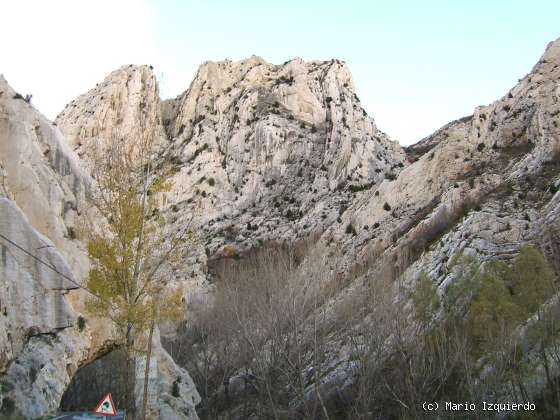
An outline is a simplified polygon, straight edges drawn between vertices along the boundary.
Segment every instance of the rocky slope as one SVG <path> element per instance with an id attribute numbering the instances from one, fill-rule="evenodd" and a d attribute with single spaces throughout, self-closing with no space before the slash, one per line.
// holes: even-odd
<path id="1" fill-rule="evenodd" d="M 366 193 L 347 210 L 340 225 L 334 225 L 324 236 L 323 241 L 328 243 L 334 240 L 345 245 L 344 254 L 357 256 L 359 262 L 405 248 L 412 251 L 413 260 L 428 248 L 429 244 L 439 245 L 450 238 L 446 237 L 438 242 L 440 235 L 451 228 L 449 235 L 456 235 L 451 255 L 459 248 L 472 247 L 484 255 L 513 252 L 511 246 L 526 242 L 542 231 L 543 222 L 555 198 L 555 184 L 558 180 L 560 160 L 560 40 L 548 45 L 545 53 L 529 74 L 525 77 L 501 99 L 487 106 L 478 107 L 472 116 L 451 123 L 417 145 L 411 147 L 411 153 L 417 160 L 402 171 L 396 180 L 383 182 L 379 187 Z M 358 234 L 351 238 L 344 234 L 344 225 L 352 223 Z M 436 275 L 438 269 L 424 260 L 422 265 L 429 267 Z M 435 254 L 443 258 L 447 256 L 440 248 Z M 400 268 L 406 268 L 408 262 L 399 260 Z"/>
<path id="2" fill-rule="evenodd" d="M 354 289 L 359 293 L 363 284 L 373 284 L 383 278 L 411 288 L 423 272 L 438 286 L 438 294 L 443 295 L 457 275 L 453 270 L 453 257 L 462 253 L 474 256 L 483 262 L 492 259 L 511 260 L 524 244 L 533 244 L 543 250 L 558 272 L 560 257 L 560 44 L 558 39 L 549 45 L 540 60 L 526 76 L 502 98 L 487 106 L 476 107 L 472 116 L 452 122 L 407 150 L 410 165 L 403 169 L 396 180 L 388 180 L 357 197 L 341 217 L 341 223 L 333 223 L 317 242 L 315 251 L 330 256 L 326 261 L 325 281 L 332 280 L 351 283 L 346 293 Z M 333 386 L 344 387 L 349 384 L 348 353 L 336 351 L 327 360 L 324 370 L 327 374 L 323 385 L 326 395 Z M 543 375 L 542 366 L 534 366 L 533 376 Z"/>

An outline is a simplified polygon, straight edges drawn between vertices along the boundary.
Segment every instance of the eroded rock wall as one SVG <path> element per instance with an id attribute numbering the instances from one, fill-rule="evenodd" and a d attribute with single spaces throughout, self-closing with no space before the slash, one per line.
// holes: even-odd
<path id="1" fill-rule="evenodd" d="M 87 255 L 79 236 L 79 220 L 88 210 L 87 193 L 92 181 L 82 163 L 66 142 L 56 125 L 45 118 L 19 95 L 0 77 L 0 232 L 5 238 L 0 240 L 0 414 L 26 418 L 37 418 L 56 412 L 63 394 L 71 379 L 80 367 L 114 348 L 115 340 L 109 321 L 87 317 L 83 305 L 88 292 L 76 287 L 84 280 L 89 268 Z M 168 418 L 189 419 L 197 418 L 194 408 L 199 397 L 187 373 L 175 365 L 160 346 L 156 353 L 162 373 L 157 384 L 157 395 L 162 397 L 161 409 L 167 410 Z M 185 386 L 180 395 L 171 395 L 172 383 L 181 377 Z M 84 319 L 77 323 L 79 315 Z M 178 407 L 175 413 L 171 407 Z"/>

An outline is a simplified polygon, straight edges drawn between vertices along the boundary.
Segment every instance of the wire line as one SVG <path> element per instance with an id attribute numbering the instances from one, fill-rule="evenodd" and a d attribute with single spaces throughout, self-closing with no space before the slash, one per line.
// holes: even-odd
<path id="1" fill-rule="evenodd" d="M 44 261 L 40 258 L 13 241 L 4 235 L 0 233 L 0 237 L 10 244 L 26 254 L 38 262 L 44 265 L 62 277 L 78 287 L 86 291 L 100 300 L 104 300 L 101 296 L 76 281 L 70 277 L 61 272 L 53 265 L 49 263 Z"/>

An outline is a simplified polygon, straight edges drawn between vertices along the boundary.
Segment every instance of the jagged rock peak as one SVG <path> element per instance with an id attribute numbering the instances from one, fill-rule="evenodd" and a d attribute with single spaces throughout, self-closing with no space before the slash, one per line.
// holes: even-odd
<path id="1" fill-rule="evenodd" d="M 173 173 L 173 188 L 167 203 L 177 212 L 200 200 L 209 228 L 208 233 L 213 239 L 208 242 L 210 253 L 225 242 L 220 232 L 235 218 L 240 225 L 251 225 L 251 232 L 243 236 L 245 240 L 280 238 L 288 239 L 322 230 L 336 220 L 341 208 L 357 193 L 396 176 L 404 165 L 404 154 L 402 148 L 380 131 L 362 107 L 354 91 L 351 73 L 345 64 L 337 60 L 305 62 L 297 58 L 281 65 L 272 65 L 255 56 L 239 61 L 206 62 L 200 67 L 188 90 L 176 98 L 164 101 L 162 109 L 163 122 L 171 143 L 164 160 L 170 163 L 169 173 Z"/>
<path id="2" fill-rule="evenodd" d="M 227 97 L 234 99 L 240 91 L 247 93 L 255 89 L 271 94 L 278 93 L 278 100 L 301 118 L 310 123 L 320 123 L 325 121 L 326 115 L 325 110 L 332 101 L 336 103 L 347 96 L 360 103 L 354 92 L 354 86 L 350 70 L 345 63 L 338 60 L 305 62 L 297 57 L 280 65 L 271 64 L 256 55 L 239 61 L 226 60 L 217 62 L 207 61 L 201 65 L 189 89 L 174 100 L 167 101 L 168 122 L 181 116 L 178 109 L 187 97 L 202 94 L 216 98 Z M 171 132 L 175 136 L 186 121 L 179 117 Z"/>
<path id="3" fill-rule="evenodd" d="M 546 62 L 549 60 L 553 61 L 557 63 L 560 61 L 560 38 L 550 42 L 547 46 L 541 58 L 535 67 L 542 63 Z"/>
<path id="4" fill-rule="evenodd" d="M 174 99 L 159 102 L 155 80 L 148 68 L 123 68 L 111 74 L 101 85 L 74 101 L 57 119 L 62 130 L 81 153 L 87 152 L 86 144 L 92 139 L 109 135 L 113 126 L 125 137 L 133 135 L 142 110 L 149 109 L 154 131 L 167 146 L 159 156 L 163 176 L 170 177 L 173 187 L 163 203 L 164 209 L 176 213 L 170 217 L 180 223 L 182 214 L 190 214 L 196 202 L 202 214 L 200 222 L 212 226 L 206 233 L 214 238 L 207 243 L 210 253 L 224 245 L 222 230 L 232 219 L 244 214 L 239 222 L 245 225 L 250 218 L 251 234 L 245 236 L 246 245 L 269 238 L 305 236 L 312 231 L 320 231 L 337 219 L 340 209 L 357 193 L 396 176 L 405 165 L 403 148 L 380 131 L 362 107 L 354 89 L 351 73 L 345 63 L 337 60 L 305 62 L 298 57 L 281 65 L 273 65 L 256 56 L 240 61 L 207 62 L 201 65 L 188 90 Z M 268 215 L 267 220 L 254 218 L 258 211 Z"/>
<path id="5" fill-rule="evenodd" d="M 146 65 L 125 65 L 114 71 L 92 89 L 69 103 L 57 117 L 55 121 L 63 132 L 75 151 L 82 157 L 87 151 L 87 145 L 92 141 L 107 139 L 115 135 L 123 138 L 132 139 L 142 132 L 154 134 L 158 142 L 163 142 L 164 136 L 160 122 L 160 102 L 158 84 L 151 67 Z"/>
<path id="6" fill-rule="evenodd" d="M 245 60 L 237 61 L 206 62 L 199 69 L 189 89 L 175 99 L 164 101 L 163 112 L 164 123 L 169 137 L 175 139 L 175 143 L 183 145 L 196 136 L 195 129 L 199 131 L 209 124 L 214 126 L 222 143 L 235 138 L 235 132 L 261 131 L 271 125 L 287 132 L 282 135 L 295 133 L 302 137 L 309 137 L 306 128 L 326 140 L 324 155 L 331 155 L 324 164 L 331 169 L 336 158 L 345 158 L 349 150 L 342 151 L 338 146 L 344 144 L 344 149 L 354 149 L 350 144 L 354 138 L 356 145 L 377 142 L 381 144 L 382 153 L 395 155 L 388 160 L 402 161 L 400 146 L 378 131 L 373 120 L 368 117 L 355 93 L 351 74 L 346 64 L 337 60 L 305 62 L 298 58 L 279 65 L 271 65 L 258 57 L 254 56 Z M 366 153 L 364 161 L 370 157 Z M 332 169 L 340 175 L 340 170 Z"/>

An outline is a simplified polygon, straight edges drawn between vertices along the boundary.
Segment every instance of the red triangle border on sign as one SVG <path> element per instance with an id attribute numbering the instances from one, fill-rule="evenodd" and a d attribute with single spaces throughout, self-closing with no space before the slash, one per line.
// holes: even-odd
<path id="1" fill-rule="evenodd" d="M 117 416 L 116 407 L 112 398 L 112 397 L 111 393 L 107 393 L 101 400 L 94 411 L 93 414 L 95 414 L 107 416 Z M 101 407 L 103 403 L 107 398 L 108 398 L 111 404 L 113 411 L 112 413 L 104 413 L 100 412 Z"/>

